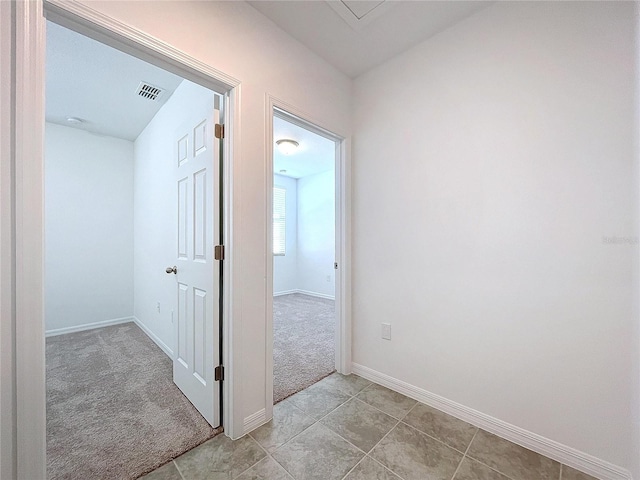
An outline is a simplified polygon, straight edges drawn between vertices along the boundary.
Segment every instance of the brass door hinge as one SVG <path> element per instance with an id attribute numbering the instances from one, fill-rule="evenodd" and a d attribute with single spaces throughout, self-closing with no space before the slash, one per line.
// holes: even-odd
<path id="1" fill-rule="evenodd" d="M 224 125 L 220 124 L 215 124 L 214 132 L 215 136 L 215 138 L 219 139 L 223 139 L 224 137 Z"/>
<path id="2" fill-rule="evenodd" d="M 224 245 L 216 245 L 214 248 L 214 254 L 215 260 L 224 260 L 225 254 L 224 249 Z"/>
<path id="3" fill-rule="evenodd" d="M 214 368 L 214 380 L 217 381 L 224 381 L 224 366 L 220 365 Z"/>

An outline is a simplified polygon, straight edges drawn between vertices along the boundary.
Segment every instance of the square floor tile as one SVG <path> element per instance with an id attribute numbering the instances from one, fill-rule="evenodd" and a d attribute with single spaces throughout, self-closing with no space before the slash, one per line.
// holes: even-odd
<path id="1" fill-rule="evenodd" d="M 274 452 L 273 457 L 279 463 L 297 480 L 341 480 L 365 455 L 355 447 L 321 424 L 317 423 L 312 426 Z"/>
<path id="2" fill-rule="evenodd" d="M 450 480 L 463 457 L 461 453 L 426 435 L 400 422 L 373 450 L 370 455 L 405 480 Z"/>
<path id="3" fill-rule="evenodd" d="M 183 480 L 175 465 L 172 461 L 147 474 L 138 480 Z"/>
<path id="4" fill-rule="evenodd" d="M 175 459 L 178 468 L 185 480 L 226 480 L 234 478 L 255 464 L 267 455 L 264 451 L 251 437 L 247 436 L 235 441 L 224 435 L 219 435 Z"/>
<path id="5" fill-rule="evenodd" d="M 321 382 L 325 384 L 330 385 L 344 393 L 352 396 L 355 395 L 371 384 L 371 382 L 354 374 L 348 375 L 343 375 L 336 372 L 323 379 Z"/>
<path id="6" fill-rule="evenodd" d="M 286 472 L 282 466 L 281 466 L 270 457 L 267 457 L 238 477 L 237 480 L 292 480 L 292 477 Z"/>
<path id="7" fill-rule="evenodd" d="M 394 474 L 377 462 L 368 456 L 366 456 L 345 478 L 345 480 L 401 480 L 398 476 Z"/>
<path id="8" fill-rule="evenodd" d="M 481 464 L 476 461 L 469 458 L 465 457 L 453 480 L 510 480 L 510 479 L 486 466 Z"/>
<path id="9" fill-rule="evenodd" d="M 271 452 L 314 423 L 316 421 L 309 417 L 296 407 L 291 400 L 287 399 L 274 406 L 273 415 L 273 419 L 268 423 L 255 430 L 250 434 L 262 447 Z"/>
<path id="10" fill-rule="evenodd" d="M 372 384 L 357 395 L 357 398 L 382 411 L 398 419 L 402 419 L 407 413 L 417 402 L 401 394 L 382 386 L 376 384 Z"/>
<path id="11" fill-rule="evenodd" d="M 559 463 L 480 429 L 472 442 L 467 455 L 493 468 L 508 477 L 520 480 L 555 480 L 559 478 L 560 467 Z"/>
<path id="12" fill-rule="evenodd" d="M 301 409 L 302 411 L 316 420 L 318 420 L 337 407 L 350 399 L 350 396 L 330 386 L 321 382 L 311 386 L 304 390 L 290 397 L 290 401 L 297 407 Z"/>
<path id="13" fill-rule="evenodd" d="M 477 429 L 477 427 L 424 404 L 418 403 L 402 421 L 431 436 L 464 453 L 469 445 Z"/>
<path id="14" fill-rule="evenodd" d="M 587 474 L 581 472 L 565 465 L 562 465 L 562 480 L 597 480 L 596 478 Z"/>
<path id="15" fill-rule="evenodd" d="M 367 453 L 398 423 L 396 419 L 356 399 L 352 399 L 335 410 L 321 421 L 322 424 L 328 427 L 353 444 Z"/>

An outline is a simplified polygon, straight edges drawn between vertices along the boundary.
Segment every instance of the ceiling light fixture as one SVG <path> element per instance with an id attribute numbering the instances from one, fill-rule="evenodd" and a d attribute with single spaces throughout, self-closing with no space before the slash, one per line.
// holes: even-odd
<path id="1" fill-rule="evenodd" d="M 85 122 L 81 119 L 76 117 L 67 117 L 66 119 L 67 123 L 71 124 L 72 125 L 79 125 Z"/>
<path id="2" fill-rule="evenodd" d="M 281 139 L 276 141 L 276 145 L 277 145 L 280 152 L 285 155 L 290 155 L 294 153 L 297 149 L 299 147 L 299 143 L 297 141 L 289 139 Z"/>

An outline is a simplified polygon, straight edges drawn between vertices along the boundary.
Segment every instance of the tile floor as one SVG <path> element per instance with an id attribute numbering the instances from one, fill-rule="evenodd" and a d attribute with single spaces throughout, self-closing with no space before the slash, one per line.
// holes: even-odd
<path id="1" fill-rule="evenodd" d="M 451 480 L 595 480 L 594 478 L 500 438 L 444 413 L 354 375 L 346 376 L 334 374 L 276 405 L 272 421 L 235 442 L 222 434 L 191 450 L 143 478 L 149 480 Z"/>

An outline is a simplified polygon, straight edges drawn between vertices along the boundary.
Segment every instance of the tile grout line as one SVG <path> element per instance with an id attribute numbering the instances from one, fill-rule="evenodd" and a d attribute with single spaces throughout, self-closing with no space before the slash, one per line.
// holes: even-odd
<path id="1" fill-rule="evenodd" d="M 373 457 L 367 455 L 370 459 L 381 466 L 386 470 L 395 476 L 397 476 L 400 480 L 404 480 L 404 478 L 400 476 L 400 475 L 393 471 L 389 468 Z"/>
<path id="2" fill-rule="evenodd" d="M 333 409 L 323 416 L 318 419 L 317 420 L 308 413 L 301 408 L 301 407 L 296 406 L 294 402 L 290 402 L 295 408 L 307 417 L 314 421 L 308 426 L 289 439 L 285 442 L 274 449 L 274 452 L 283 447 L 307 430 L 317 424 L 326 417 L 345 404 L 353 399 L 358 394 L 362 391 L 369 387 L 373 383 L 369 383 L 371 384 L 357 392 L 353 396 L 339 389 L 338 390 L 342 393 L 349 396 L 349 399 L 341 403 Z M 329 428 L 322 424 L 320 424 L 326 428 Z M 251 436 L 251 433 L 247 434 Z M 333 432 L 333 430 L 329 429 L 330 430 Z M 256 441 L 256 443 L 260 443 Z M 349 442 L 352 446 L 351 442 Z"/>
<path id="3" fill-rule="evenodd" d="M 349 470 L 343 479 L 351 473 L 367 456 L 381 465 L 386 469 L 401 479 L 403 478 L 395 472 L 379 462 L 373 457 L 368 455 L 401 423 L 405 423 L 401 421 L 421 402 L 411 399 L 415 402 L 409 410 L 398 418 L 385 412 L 357 397 L 361 393 L 376 384 L 371 382 L 367 386 L 358 391 L 353 394 L 350 394 L 333 385 L 328 385 L 340 392 L 350 397 L 328 412 L 317 420 L 307 412 L 292 401 L 290 403 L 294 408 L 315 422 L 313 423 L 274 449 L 274 453 L 281 448 L 288 444 L 303 433 L 315 425 L 319 424 L 343 440 L 356 449 L 364 454 L 363 456 L 353 468 Z M 353 399 L 365 404 L 386 415 L 396 421 L 395 425 L 370 449 L 368 453 L 358 447 L 332 429 L 320 422 Z M 260 447 L 270 457 L 279 465 L 283 467 L 288 474 L 291 475 L 285 467 L 279 462 L 249 433 L 247 435 L 251 437 Z M 256 464 L 239 474 L 243 474 Z M 297 395 L 295 394 L 285 400 Z M 448 447 L 445 443 L 444 445 Z M 418 432 L 423 433 L 417 430 Z"/>
<path id="4" fill-rule="evenodd" d="M 279 449 L 283 447 L 296 438 L 313 426 L 320 423 L 320 421 L 333 412 L 349 401 L 349 399 L 339 405 L 333 409 L 328 413 L 319 419 L 316 420 L 307 413 L 303 411 L 303 413 L 308 417 L 315 421 L 306 428 L 299 432 L 284 443 L 276 448 L 274 452 Z M 320 424 L 323 426 L 325 425 Z"/>
<path id="5" fill-rule="evenodd" d="M 357 397 L 353 397 L 362 403 L 371 407 L 401 423 L 434 440 L 455 451 L 464 455 L 464 452 L 463 452 L 439 439 L 423 431 L 416 427 L 409 424 L 404 421 L 409 414 L 419 405 L 426 405 L 421 402 L 415 401 L 416 403 L 399 419 L 380 409 L 372 405 Z M 474 438 L 478 431 L 479 427 L 472 425 L 476 430 L 472 439 Z"/>
<path id="6" fill-rule="evenodd" d="M 395 420 L 401 421 L 416 407 L 419 402 L 416 401 L 416 405 L 415 403 L 406 413 L 401 416 L 401 418 L 396 417 L 365 401 L 361 399 L 354 395 L 353 399 L 365 404 L 394 419 Z"/>
<path id="7" fill-rule="evenodd" d="M 421 404 L 426 405 L 419 401 L 416 401 L 416 404 L 400 419 L 399 423 L 409 427 L 426 436 L 459 453 L 463 454 L 463 459 L 467 457 L 478 463 L 503 476 L 508 480 L 514 480 L 512 477 L 481 461 L 471 456 L 467 455 L 470 448 L 471 444 L 480 430 L 482 430 L 479 426 L 471 424 L 476 430 L 472 439 L 464 453 L 456 448 L 433 436 L 409 424 L 404 421 L 408 415 L 417 405 Z M 381 412 L 386 414 L 393 418 L 393 416 L 364 401 L 356 396 L 354 396 L 357 400 L 378 410 Z M 560 462 L 560 471 L 559 480 L 562 480 L 563 469 L 564 465 Z M 374 382 L 372 382 L 368 387 L 364 388 L 361 392 L 374 385 L 380 385 Z M 396 475 L 398 474 L 389 469 L 393 473 Z M 439 412 L 446 413 L 438 409 Z M 392 428 L 396 428 L 398 424 L 397 425 Z M 548 458 L 550 457 L 542 456 Z M 375 460 L 372 456 L 371 458 Z M 461 464 L 457 467 L 459 468 Z"/>
<path id="8" fill-rule="evenodd" d="M 364 456 L 359 461 L 345 476 L 349 474 L 368 454 L 341 436 L 325 425 L 319 422 L 341 407 L 355 398 L 361 392 L 373 384 L 370 382 L 367 386 L 353 394 L 348 393 L 335 386 L 333 388 L 344 394 L 349 396 L 349 398 L 337 406 L 322 417 L 316 420 L 310 414 L 299 407 L 294 402 L 290 402 L 293 407 L 310 419 L 315 421 L 311 424 L 285 442 L 274 449 L 274 452 L 286 445 L 307 430 L 317 424 L 318 424 L 335 434 L 355 448 L 364 453 Z M 277 464 L 281 466 L 290 477 L 295 480 L 289 471 L 268 452 L 254 439 L 258 444 Z M 248 434 L 253 439 L 250 433 Z"/>
<path id="9" fill-rule="evenodd" d="M 247 436 L 256 443 L 261 450 L 265 453 L 265 457 L 260 458 L 258 461 L 252 464 L 247 468 L 243 471 L 241 472 L 237 475 L 232 478 L 236 479 L 241 476 L 256 465 L 269 456 L 268 452 L 255 440 L 251 434 L 252 433 L 248 433 Z"/>
<path id="10" fill-rule="evenodd" d="M 402 424 L 422 434 L 455 451 L 461 454 L 465 455 L 465 452 L 462 451 L 431 435 L 403 421 L 401 421 Z M 479 428 L 474 426 L 476 428 L 476 432 L 475 432 L 473 437 L 471 438 L 474 438 Z"/>
<path id="11" fill-rule="evenodd" d="M 178 466 L 177 462 L 175 462 L 175 459 L 172 459 L 172 462 L 174 465 L 179 474 L 179 475 L 182 480 L 186 480 L 184 476 Z"/>
<path id="12" fill-rule="evenodd" d="M 470 459 L 482 465 L 499 474 L 506 478 L 508 480 L 517 480 L 519 479 L 515 479 L 491 466 L 481 461 L 474 457 L 467 455 Z"/>
<path id="13" fill-rule="evenodd" d="M 283 443 L 279 445 L 273 449 L 274 452 L 279 449 L 304 432 L 310 428 L 318 422 L 306 412 L 300 408 L 301 407 L 296 406 L 294 402 L 289 402 L 292 407 L 306 417 L 313 421 L 313 422 Z M 250 435 L 262 448 L 262 445 L 252 436 L 250 431 L 247 435 Z M 272 454 L 263 447 L 264 450 L 270 455 Z M 284 400 L 287 400 L 294 396 L 292 396 Z M 273 423 L 273 418 L 269 421 Z"/>
<path id="14" fill-rule="evenodd" d="M 355 399 L 366 405 L 371 407 L 393 419 L 396 420 L 396 424 L 367 452 L 361 449 L 351 442 L 330 428 L 323 425 L 348 443 L 364 453 L 364 455 L 360 460 L 343 478 L 343 480 L 367 457 L 383 466 L 387 470 L 402 479 L 399 475 L 369 455 L 378 445 L 381 442 L 401 423 L 401 420 L 381 410 L 354 396 L 349 401 Z M 417 402 L 401 417 L 404 418 L 416 407 L 419 402 Z M 367 387 L 361 391 L 364 391 Z"/>
<path id="15" fill-rule="evenodd" d="M 476 428 L 474 435 L 465 452 L 464 453 L 456 448 L 433 436 L 425 432 L 414 426 L 409 424 L 404 421 L 408 415 L 417 405 L 422 404 L 427 405 L 423 403 L 414 399 L 411 399 L 417 402 L 402 418 L 399 422 L 406 426 L 407 426 L 428 437 L 459 453 L 463 454 L 463 460 L 467 455 L 471 444 L 480 430 L 482 430 L 479 426 L 464 422 Z M 469 456 L 467 457 L 503 476 L 509 480 L 515 480 L 508 475 L 485 463 L 473 457 Z M 359 398 L 355 396 L 353 397 L 363 403 L 372 407 L 394 418 L 393 416 L 383 411 Z M 560 462 L 556 462 L 560 464 L 559 480 L 562 480 L 563 474 L 562 476 L 564 464 Z M 368 387 L 364 388 L 361 392 L 365 390 L 373 385 L 380 385 L 374 382 L 372 382 Z M 447 413 L 436 408 L 435 410 L 437 410 L 442 413 Z M 452 417 L 462 421 L 464 421 L 456 417 Z M 546 458 L 550 458 L 543 455 L 540 455 Z M 397 475 L 397 473 L 390 470 L 393 473 Z M 460 467 L 462 460 L 458 467 Z M 457 472 L 457 468 L 454 477 Z M 394 428 L 398 427 L 396 425 Z"/>
<path id="16" fill-rule="evenodd" d="M 451 478 L 451 480 L 454 480 L 459 470 L 462 465 L 473 442 L 480 429 L 476 426 L 476 431 L 470 441 L 458 465 Z"/>
<path id="17" fill-rule="evenodd" d="M 373 452 L 378 445 L 400 424 L 400 420 L 399 419 L 396 424 L 373 446 L 365 456 L 371 456 L 369 457 L 375 460 L 376 459 L 368 454 L 372 452 Z M 389 468 L 382 464 L 386 468 L 393 473 L 399 477 L 403 478 L 395 472 Z"/>
<path id="18" fill-rule="evenodd" d="M 346 479 L 357 467 L 366 457 L 367 459 L 367 455 L 366 454 L 347 472 L 342 478 L 342 480 Z"/>
<path id="19" fill-rule="evenodd" d="M 482 461 L 477 458 L 467 454 L 465 454 L 468 458 L 476 462 L 503 476 L 508 480 L 519 480 L 513 477 Z M 560 467 L 560 480 L 562 479 L 562 470 L 563 464 L 541 454 L 534 453 L 542 458 L 546 458 L 559 463 Z M 478 432 L 481 431 L 486 432 L 486 431 L 478 427 Z M 521 447 L 524 448 L 526 447 Z"/>
<path id="20" fill-rule="evenodd" d="M 344 401 L 321 417 L 316 420 L 301 408 L 296 406 L 299 410 L 303 412 L 307 416 L 315 420 L 315 423 L 319 423 L 338 409 L 356 397 L 355 395 L 351 395 L 338 389 L 342 394 L 349 395 L 349 399 Z M 369 385 L 362 390 L 356 393 L 356 395 L 363 391 L 371 385 Z"/>
<path id="21" fill-rule="evenodd" d="M 387 470 L 402 480 L 405 480 L 401 476 L 377 460 L 369 454 L 399 425 L 402 420 L 395 417 L 360 399 L 354 396 L 355 399 L 363 403 L 396 420 L 396 424 L 372 447 L 358 463 L 358 464 L 351 469 L 343 478 L 343 480 L 358 466 L 365 458 L 369 458 L 380 465 Z M 404 418 L 416 407 L 419 402 L 415 401 L 417 402 L 401 417 Z M 369 386 L 373 385 L 372 382 Z M 361 391 L 364 391 L 367 387 Z"/>
<path id="22" fill-rule="evenodd" d="M 286 442 L 276 448 L 274 452 L 287 444 L 316 424 L 319 424 L 364 454 L 355 466 L 347 472 L 343 479 L 351 473 L 369 454 L 355 445 L 332 429 L 321 423 L 327 417 L 346 404 L 354 399 L 371 407 L 396 421 L 395 425 L 368 451 L 372 452 L 379 443 L 391 433 L 401 422 L 420 402 L 415 401 L 414 405 L 399 419 L 387 413 L 357 397 L 357 396 L 376 383 L 370 382 L 367 386 L 353 394 L 348 394 L 339 388 L 334 386 L 335 389 L 347 395 L 350 395 L 350 398 L 334 408 L 321 417 L 308 427 L 294 436 Z M 291 403 L 294 407 L 310 418 L 309 414 L 300 407 L 296 406 L 294 402 Z M 402 479 L 398 474 L 382 464 L 381 465 L 395 475 Z M 373 457 L 368 457 L 379 463 Z M 274 458 L 276 462 L 278 461 Z"/>
<path id="23" fill-rule="evenodd" d="M 275 463 L 282 468 L 285 472 L 291 479 L 292 480 L 296 480 L 293 476 L 286 468 L 286 467 L 276 460 L 272 455 L 267 452 L 267 456 Z"/>

